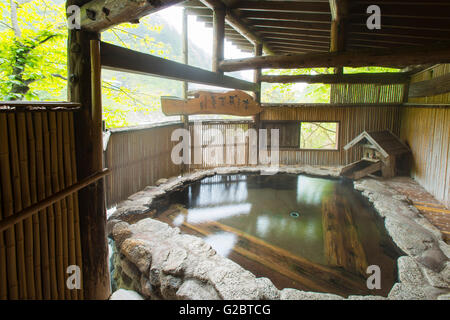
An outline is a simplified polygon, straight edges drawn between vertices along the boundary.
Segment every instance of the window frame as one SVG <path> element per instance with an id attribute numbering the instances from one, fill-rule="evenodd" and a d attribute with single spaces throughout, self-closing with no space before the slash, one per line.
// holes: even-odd
<path id="1" fill-rule="evenodd" d="M 340 125 L 340 121 L 338 120 L 332 121 L 334 120 L 301 120 L 303 121 L 298 121 L 299 123 L 299 133 L 298 150 L 303 151 L 316 151 L 333 152 L 340 151 L 340 142 L 341 134 L 340 130 L 341 126 Z M 321 149 L 305 148 L 301 148 L 301 127 L 302 123 L 336 123 L 337 126 L 336 131 L 337 136 L 336 143 L 336 148 L 330 149 Z"/>

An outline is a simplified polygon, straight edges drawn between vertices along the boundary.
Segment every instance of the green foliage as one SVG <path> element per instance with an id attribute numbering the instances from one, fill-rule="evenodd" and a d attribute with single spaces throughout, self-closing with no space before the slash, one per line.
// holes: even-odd
<path id="1" fill-rule="evenodd" d="M 262 86 L 262 102 L 281 103 L 293 103 L 297 102 L 312 103 L 328 103 L 330 100 L 330 85 L 324 84 L 268 84 L 264 83 Z M 265 72 L 265 74 L 278 75 L 303 75 L 326 74 L 331 73 L 331 69 L 321 68 L 310 68 L 306 69 L 297 69 L 275 70 L 269 70 Z"/>
<path id="2" fill-rule="evenodd" d="M 305 149 L 336 149 L 338 140 L 337 135 L 338 124 L 335 122 L 302 122 L 300 128 L 300 148 Z"/>
<path id="3" fill-rule="evenodd" d="M 2 80 L 0 84 L 0 100 L 35 100 L 44 97 L 48 100 L 61 100 L 65 95 L 66 60 L 65 39 L 67 34 L 64 17 L 64 4 L 57 4 L 50 1 L 40 1 L 36 0 L 27 2 L 13 2 L 14 8 L 2 1 L 0 5 L 0 13 L 3 21 L 0 26 L 0 76 Z M 16 15 L 17 22 L 13 23 Z M 59 24 L 54 21 L 61 21 Z"/>

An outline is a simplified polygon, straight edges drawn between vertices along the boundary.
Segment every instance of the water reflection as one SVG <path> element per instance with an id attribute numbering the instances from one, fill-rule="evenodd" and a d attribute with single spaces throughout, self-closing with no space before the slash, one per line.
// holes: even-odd
<path id="1" fill-rule="evenodd" d="M 242 215 L 246 215 L 250 213 L 252 205 L 248 203 L 245 204 L 229 205 L 213 207 L 200 208 L 188 209 L 187 223 L 199 224 L 209 221 L 217 221 L 223 219 L 227 219 L 238 216 Z"/>
<path id="2" fill-rule="evenodd" d="M 233 249 L 238 239 L 237 235 L 227 232 L 220 232 L 206 237 L 205 236 L 204 241 L 209 244 L 210 244 L 213 249 L 218 253 L 227 258 Z"/>
<path id="3" fill-rule="evenodd" d="M 384 273 L 382 283 L 388 284 L 383 288 L 387 293 L 395 278 L 395 260 L 398 255 L 397 250 L 386 233 L 381 220 L 374 219 L 376 215 L 365 200 L 354 190 L 351 184 L 345 184 L 338 180 L 283 174 L 268 176 L 250 175 L 220 175 L 206 178 L 172 194 L 169 199 L 171 204 L 177 204 L 169 210 L 160 213 L 159 218 L 185 231 L 200 235 L 220 254 L 228 257 L 233 250 L 239 253 L 231 256 L 242 264 L 246 258 L 258 262 L 244 266 L 257 273 L 261 271 L 261 265 L 272 270 L 270 274 L 261 273 L 260 276 L 267 276 L 280 286 L 284 284 L 302 289 L 317 290 L 339 293 L 346 292 L 365 292 L 365 269 L 367 265 L 375 264 L 380 266 Z M 299 279 L 295 280 L 297 272 L 304 275 L 314 274 L 313 282 L 317 280 L 320 285 L 305 286 Z M 350 285 L 338 275 L 342 272 L 348 272 L 360 278 L 360 283 Z M 332 276 L 319 267 L 336 268 L 337 273 Z M 286 282 L 279 276 L 280 272 L 290 279 Z M 290 212 L 298 212 L 298 217 L 291 216 Z M 357 286 L 362 291 L 354 291 Z"/>

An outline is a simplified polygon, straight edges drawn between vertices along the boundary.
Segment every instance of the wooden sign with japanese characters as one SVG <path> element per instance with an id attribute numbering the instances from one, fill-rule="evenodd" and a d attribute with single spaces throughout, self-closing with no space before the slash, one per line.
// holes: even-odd
<path id="1" fill-rule="evenodd" d="M 235 90 L 225 93 L 218 93 L 203 91 L 194 92 L 194 98 L 186 100 L 172 97 L 161 97 L 162 112 L 167 116 L 180 115 L 219 114 L 241 116 L 251 116 L 262 112 L 261 106 L 248 94 L 242 91 Z"/>

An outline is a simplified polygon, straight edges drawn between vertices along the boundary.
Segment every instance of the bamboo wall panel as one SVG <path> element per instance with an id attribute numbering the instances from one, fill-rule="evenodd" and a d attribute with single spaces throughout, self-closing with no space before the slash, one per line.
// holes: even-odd
<path id="1" fill-rule="evenodd" d="M 181 167 L 174 164 L 171 160 L 171 154 L 173 147 L 178 143 L 170 141 L 173 130 L 183 127 L 180 123 L 172 125 L 134 130 L 120 130 L 112 131 L 105 154 L 105 166 L 111 170 L 111 174 L 105 178 L 106 188 L 106 200 L 108 209 L 112 207 L 121 201 L 125 200 L 131 195 L 142 190 L 147 186 L 154 185 L 157 180 L 174 176 L 178 176 L 181 172 Z"/>
<path id="2" fill-rule="evenodd" d="M 403 103 L 404 88 L 404 84 L 393 84 L 389 85 L 375 84 L 331 84 L 330 99 L 331 103 Z"/>
<path id="3" fill-rule="evenodd" d="M 400 129 L 400 107 L 396 106 L 385 106 L 363 107 L 321 107 L 320 108 L 300 107 L 295 108 L 289 107 L 266 108 L 261 115 L 261 121 L 281 121 L 285 120 L 308 121 L 334 121 L 339 123 L 339 139 L 337 151 L 310 150 L 291 150 L 281 149 L 280 154 L 280 163 L 288 165 L 302 164 L 313 165 L 345 165 L 357 161 L 362 157 L 361 150 L 357 148 L 353 148 L 348 151 L 343 151 L 343 146 L 349 142 L 363 131 L 391 130 L 395 134 L 399 135 Z"/>
<path id="4" fill-rule="evenodd" d="M 234 166 L 245 166 L 249 165 L 249 153 L 247 132 L 252 126 L 251 121 L 231 122 L 223 121 L 219 122 L 211 121 L 198 124 L 190 123 L 190 131 L 192 144 L 191 153 L 192 163 L 189 169 L 204 169 L 217 167 Z M 200 149 L 201 156 L 201 164 L 194 164 L 194 154 Z M 194 142 L 197 138 L 202 143 L 194 144 Z M 197 126 L 202 129 L 195 129 Z M 200 135 L 202 137 L 195 137 Z"/>
<path id="5" fill-rule="evenodd" d="M 427 104 L 450 104 L 450 93 L 446 93 L 429 97 L 413 98 L 409 99 L 409 103 L 423 104 L 423 108 L 417 107 L 407 107 L 402 110 L 402 115 L 401 138 L 409 145 L 412 150 L 413 156 L 413 163 L 411 175 L 418 182 L 429 192 L 448 207 L 450 206 L 450 108 L 445 108 L 427 107 Z M 415 82 L 427 80 L 450 73 L 450 64 L 445 64 L 436 66 L 413 76 L 411 82 Z"/>
<path id="6" fill-rule="evenodd" d="M 75 183 L 76 171 L 72 112 L 41 112 L 31 113 L 27 112 L 5 113 L 0 114 L 0 219 L 9 217 L 34 204 Z M 69 265 L 76 265 L 82 268 L 77 196 L 73 194 L 9 228 L 0 234 L 0 299 L 82 299 L 82 290 L 69 290 L 66 285 L 67 275 L 66 270 Z"/>

